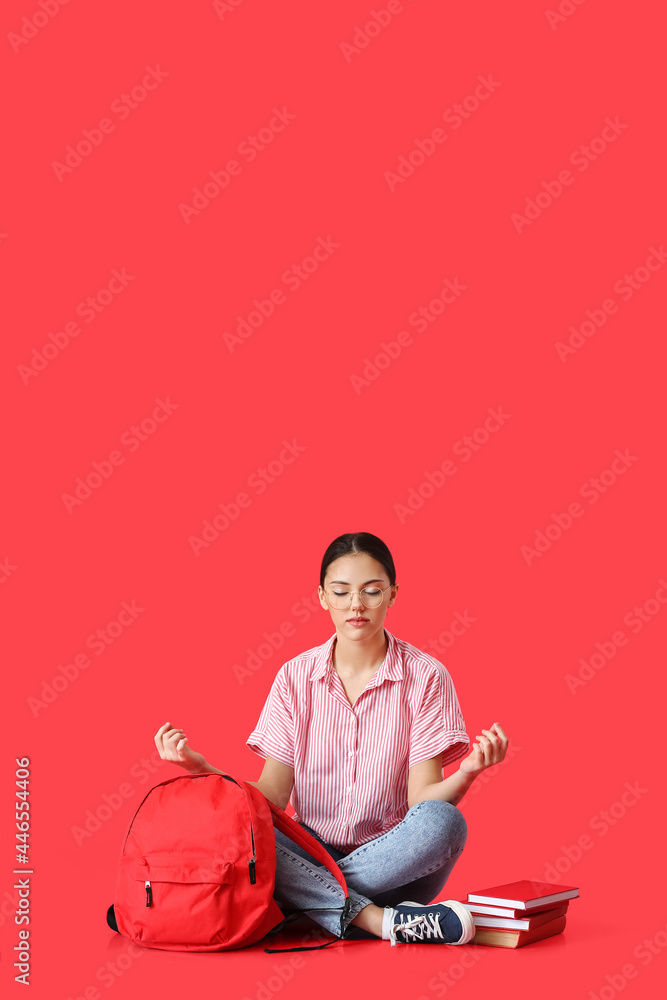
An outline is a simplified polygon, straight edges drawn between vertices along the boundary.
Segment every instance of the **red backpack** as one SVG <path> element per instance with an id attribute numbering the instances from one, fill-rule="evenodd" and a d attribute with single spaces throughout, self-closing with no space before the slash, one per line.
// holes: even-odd
<path id="1" fill-rule="evenodd" d="M 267 799 L 253 784 L 216 773 L 177 776 L 153 787 L 144 797 L 131 821 L 120 858 L 114 902 L 107 913 L 107 924 L 138 945 L 177 951 L 223 951 L 253 945 L 286 920 L 274 897 L 276 864 L 274 825 L 330 870 L 346 893 L 341 915 L 341 937 L 350 902 L 344 875 L 324 848 L 293 819 Z M 306 950 L 325 947 L 341 939 L 337 937 L 323 945 L 299 948 L 263 949 L 268 952 Z"/>

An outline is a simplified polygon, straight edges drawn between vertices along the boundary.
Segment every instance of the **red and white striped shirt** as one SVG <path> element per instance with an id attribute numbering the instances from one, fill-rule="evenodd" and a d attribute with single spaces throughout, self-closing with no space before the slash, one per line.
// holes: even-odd
<path id="1" fill-rule="evenodd" d="M 392 829 L 408 812 L 407 788 L 409 768 L 444 751 L 443 766 L 466 754 L 470 745 L 452 679 L 442 663 L 384 629 L 389 643 L 385 660 L 352 706 L 331 660 L 336 633 L 325 642 L 284 663 L 276 675 L 257 724 L 246 743 L 258 756 L 272 757 L 294 768 L 294 786 L 291 797 L 296 820 L 306 824 L 327 843 L 348 852 Z"/>

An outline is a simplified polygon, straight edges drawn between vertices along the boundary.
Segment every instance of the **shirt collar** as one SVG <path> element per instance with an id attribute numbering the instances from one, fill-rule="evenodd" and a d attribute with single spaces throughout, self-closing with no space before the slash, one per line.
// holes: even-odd
<path id="1" fill-rule="evenodd" d="M 385 680 L 403 680 L 403 660 L 396 637 L 386 629 L 384 629 L 388 642 L 387 654 L 384 661 L 369 683 L 376 687 Z M 310 675 L 310 681 L 320 680 L 329 676 L 329 671 L 332 666 L 332 656 L 336 633 L 334 633 L 326 642 L 319 647 Z"/>

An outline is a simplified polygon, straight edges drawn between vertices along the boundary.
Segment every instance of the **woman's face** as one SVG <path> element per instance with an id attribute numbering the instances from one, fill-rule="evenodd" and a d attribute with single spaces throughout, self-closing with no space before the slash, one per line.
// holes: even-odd
<path id="1" fill-rule="evenodd" d="M 322 607 L 329 611 L 336 630 L 353 641 L 364 641 L 382 631 L 388 607 L 394 603 L 399 584 L 391 586 L 385 568 L 367 553 L 354 553 L 339 558 L 328 565 L 323 588 L 319 586 L 318 591 Z M 382 603 L 376 608 L 364 607 L 360 593 L 363 588 L 379 598 L 382 591 Z M 341 611 L 333 607 L 326 597 L 333 598 L 334 594 L 349 596 L 351 591 L 352 595 L 350 606 Z"/>

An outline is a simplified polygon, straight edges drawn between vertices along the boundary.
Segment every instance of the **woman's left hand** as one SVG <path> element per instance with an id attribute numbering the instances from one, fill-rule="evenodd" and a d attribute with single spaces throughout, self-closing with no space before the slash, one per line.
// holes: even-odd
<path id="1" fill-rule="evenodd" d="M 476 739 L 481 742 L 474 744 L 473 749 L 469 755 L 462 760 L 459 769 L 465 773 L 473 776 L 477 775 L 487 768 L 502 761 L 505 756 L 509 742 L 508 738 L 498 723 L 494 723 L 489 730 L 482 728 L 482 735 L 477 735 Z"/>

